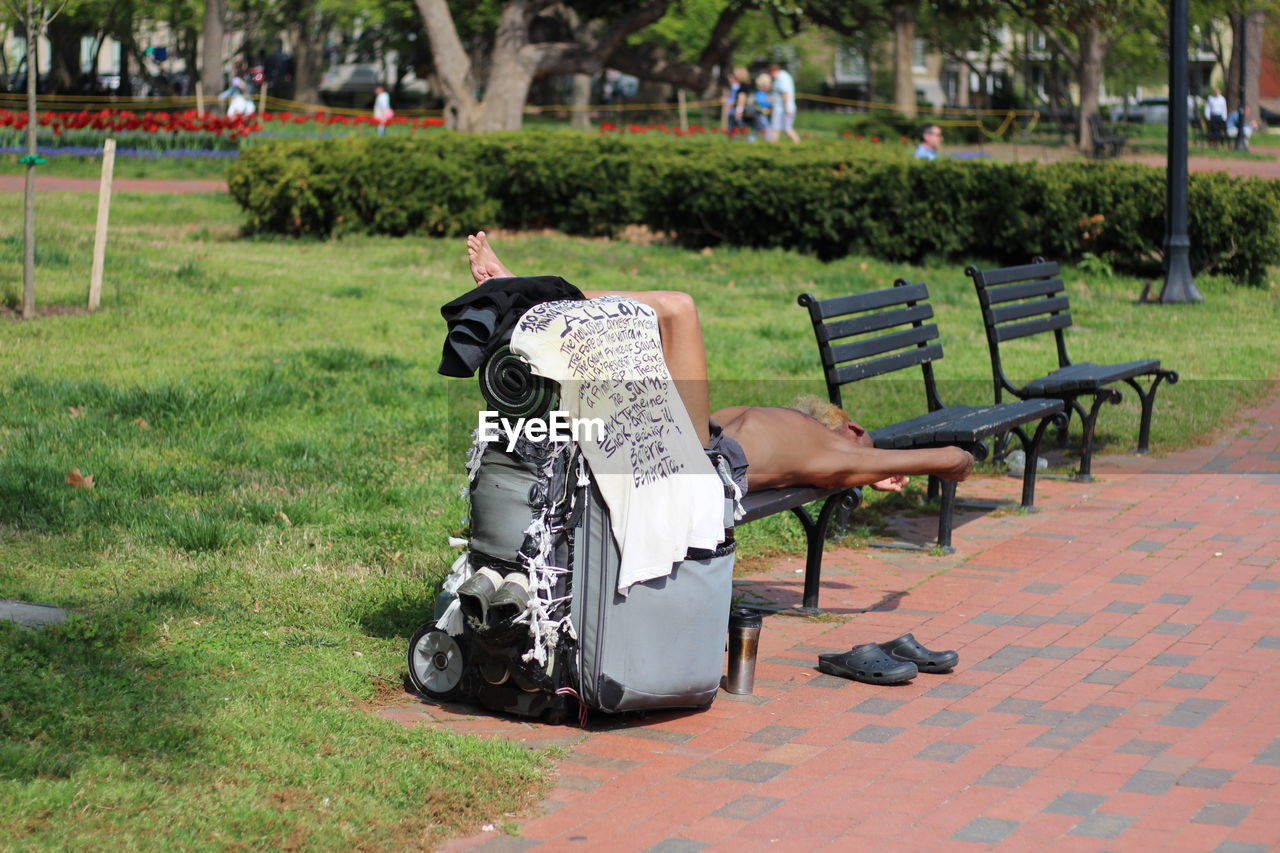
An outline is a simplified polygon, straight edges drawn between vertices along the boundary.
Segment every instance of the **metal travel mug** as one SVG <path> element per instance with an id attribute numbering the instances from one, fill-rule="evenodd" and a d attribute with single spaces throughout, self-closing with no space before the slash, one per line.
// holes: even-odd
<path id="1" fill-rule="evenodd" d="M 745 608 L 740 608 L 730 611 L 728 645 L 728 672 L 725 682 L 725 690 L 732 694 L 750 694 L 753 690 L 755 668 L 759 637 L 762 625 L 762 617 L 760 612 Z"/>

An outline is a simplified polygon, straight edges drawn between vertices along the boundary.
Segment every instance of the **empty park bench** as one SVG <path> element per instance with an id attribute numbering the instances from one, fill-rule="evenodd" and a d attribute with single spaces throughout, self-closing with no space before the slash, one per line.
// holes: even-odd
<path id="1" fill-rule="evenodd" d="M 805 292 L 798 301 L 808 309 L 818 345 L 830 401 L 843 408 L 843 389 L 855 382 L 918 366 L 922 373 L 927 413 L 870 431 L 875 447 L 889 449 L 914 449 L 957 445 L 982 458 L 986 455 L 985 439 L 1005 434 L 1027 423 L 1039 422 L 1031 437 L 1018 430 L 1027 457 L 1023 475 L 1022 507 L 1033 507 L 1039 441 L 1050 422 L 1061 418 L 1064 406 L 1060 400 L 1032 399 L 976 406 L 944 404 L 938 393 L 931 363 L 943 358 L 936 327 L 926 285 L 899 279 L 892 288 L 821 300 Z M 941 494 L 937 545 L 950 552 L 956 483 L 929 478 L 929 497 Z"/>
<path id="2" fill-rule="evenodd" d="M 1100 365 L 1088 362 L 1073 363 L 1068 355 L 1064 333 L 1073 323 L 1058 263 L 1039 260 L 1029 265 L 983 270 L 971 265 L 964 272 L 973 279 L 980 303 L 990 355 L 996 402 L 1000 402 L 1005 391 L 1020 399 L 1050 398 L 1060 400 L 1081 418 L 1083 438 L 1078 480 L 1091 481 L 1091 460 L 1096 419 L 1103 402 L 1120 403 L 1121 391 L 1109 386 L 1122 381 L 1134 388 L 1142 404 L 1137 452 L 1147 452 L 1154 397 L 1162 380 L 1177 383 L 1177 371 L 1161 368 L 1159 360 L 1152 359 Z M 1052 331 L 1056 344 L 1058 369 L 1022 385 L 1016 385 L 1006 376 L 1001 360 L 1000 345 L 1004 342 Z M 1155 377 L 1145 391 L 1135 380 L 1142 375 Z M 1059 434 L 1059 444 L 1065 444 L 1067 423 L 1064 419 Z M 1090 396 L 1094 400 L 1087 411 L 1079 400 Z"/>
<path id="3" fill-rule="evenodd" d="M 1114 133 L 1107 133 L 1101 117 L 1098 113 L 1093 113 L 1088 120 L 1092 144 L 1092 155 L 1095 160 L 1119 155 L 1123 149 L 1128 138 Z"/>

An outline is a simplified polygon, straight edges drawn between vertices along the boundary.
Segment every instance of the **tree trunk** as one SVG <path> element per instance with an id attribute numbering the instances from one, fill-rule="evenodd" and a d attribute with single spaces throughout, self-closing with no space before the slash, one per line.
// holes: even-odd
<path id="1" fill-rule="evenodd" d="M 88 31 L 74 21 L 62 15 L 50 22 L 47 32 L 50 48 L 50 63 L 49 92 L 60 94 L 77 93 L 80 73 L 80 46 L 82 37 Z"/>
<path id="2" fill-rule="evenodd" d="M 135 94 L 133 84 L 133 75 L 130 68 L 132 53 L 122 45 L 120 53 L 120 67 L 119 82 L 117 93 L 122 97 L 130 98 Z"/>
<path id="3" fill-rule="evenodd" d="M 1244 15 L 1244 38 L 1242 44 L 1240 16 L 1235 17 L 1233 46 L 1225 77 L 1224 93 L 1227 99 L 1229 113 L 1239 108 L 1240 94 L 1240 62 L 1245 62 L 1244 102 L 1250 109 L 1250 118 L 1258 119 L 1258 85 L 1262 52 L 1262 32 L 1265 19 L 1263 12 L 1252 12 Z"/>
<path id="4" fill-rule="evenodd" d="M 23 318 L 29 320 L 34 318 L 36 305 L 35 262 L 36 240 L 36 198 L 35 175 L 37 146 L 36 129 L 38 125 L 37 106 L 37 83 L 39 74 L 38 45 L 41 32 L 37 10 L 32 0 L 27 0 L 25 17 L 27 80 L 27 115 L 28 121 L 26 130 L 27 152 L 24 185 L 24 264 L 22 314 Z M 38 10 L 43 15 L 43 7 Z"/>
<path id="5" fill-rule="evenodd" d="M 496 34 L 480 112 L 479 124 L 474 129 L 480 131 L 507 131 L 520 129 L 524 108 L 537 65 L 537 55 L 529 49 L 524 4 L 519 1 L 505 5 Z"/>
<path id="6" fill-rule="evenodd" d="M 464 131 L 474 130 L 479 117 L 479 104 L 473 94 L 474 86 L 471 61 L 461 43 L 445 0 L 415 0 L 424 24 L 424 28 L 430 43 L 441 94 L 445 102 L 445 118 L 447 127 Z"/>
<path id="7" fill-rule="evenodd" d="M 519 130 L 522 124 L 523 110 L 533 78 L 531 70 L 518 61 L 509 62 L 500 57 L 495 57 L 484 99 L 475 124 L 471 129 L 479 132 Z M 501 73 L 505 67 L 511 69 L 506 73 Z"/>
<path id="8" fill-rule="evenodd" d="M 185 70 L 183 91 L 179 94 L 186 95 L 194 95 L 194 72 L 199 66 L 199 34 L 192 28 L 181 29 L 182 36 L 179 40 L 180 45 L 179 53 L 183 60 Z M 178 33 L 178 27 L 171 25 L 174 31 Z"/>
<path id="9" fill-rule="evenodd" d="M 587 131 L 591 130 L 591 118 L 590 111 L 586 108 L 590 105 L 591 85 L 591 76 L 584 74 L 575 74 L 572 78 L 572 105 L 574 109 L 571 116 L 571 128 Z"/>
<path id="10" fill-rule="evenodd" d="M 225 0 L 204 0 L 203 46 L 202 55 L 201 80 L 206 104 L 216 104 L 216 95 L 223 90 L 223 46 L 225 27 Z"/>
<path id="11" fill-rule="evenodd" d="M 323 55 L 323 35 L 318 26 L 317 15 L 313 10 L 307 10 L 295 20 L 293 34 L 294 46 L 294 100 L 306 103 L 320 104 L 319 86 L 322 73 Z"/>
<path id="12" fill-rule="evenodd" d="M 891 10 L 894 33 L 894 99 L 897 110 L 907 118 L 914 118 L 917 114 L 917 108 L 913 69 L 913 50 L 914 34 L 917 6 L 916 2 L 894 3 Z"/>
<path id="13" fill-rule="evenodd" d="M 1080 91 L 1080 101 L 1077 119 L 1077 138 L 1079 149 L 1086 154 L 1092 154 L 1092 136 L 1088 122 L 1090 117 L 1099 112 L 1099 95 L 1102 83 L 1106 49 L 1105 37 L 1097 25 L 1087 25 L 1079 32 L 1079 54 L 1076 68 L 1077 80 Z"/>

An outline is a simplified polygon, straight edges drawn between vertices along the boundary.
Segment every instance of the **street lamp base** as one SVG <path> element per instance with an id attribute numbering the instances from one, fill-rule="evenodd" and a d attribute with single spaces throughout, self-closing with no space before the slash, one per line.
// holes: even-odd
<path id="1" fill-rule="evenodd" d="M 1205 299 L 1196 286 L 1189 266 L 1188 247 L 1183 246 L 1167 247 L 1166 277 L 1164 286 L 1157 301 L 1162 304 L 1201 302 Z"/>

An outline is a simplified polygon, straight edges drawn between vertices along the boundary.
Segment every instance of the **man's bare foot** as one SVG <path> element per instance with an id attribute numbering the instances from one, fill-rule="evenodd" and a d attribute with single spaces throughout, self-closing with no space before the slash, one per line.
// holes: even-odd
<path id="1" fill-rule="evenodd" d="M 514 275 L 499 259 L 489 243 L 485 232 L 481 231 L 467 237 L 467 250 L 471 271 L 475 282 L 479 284 L 492 278 L 514 277 Z"/>

